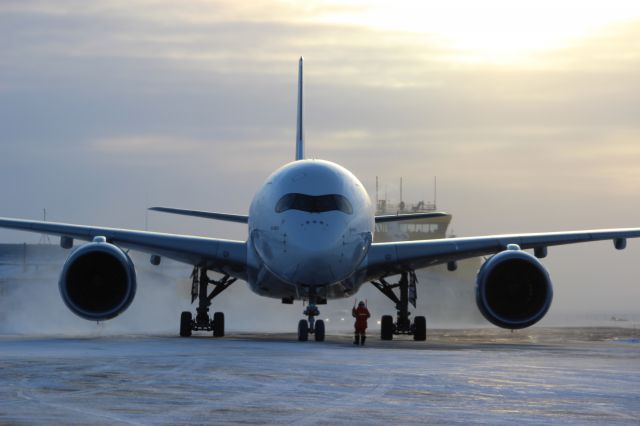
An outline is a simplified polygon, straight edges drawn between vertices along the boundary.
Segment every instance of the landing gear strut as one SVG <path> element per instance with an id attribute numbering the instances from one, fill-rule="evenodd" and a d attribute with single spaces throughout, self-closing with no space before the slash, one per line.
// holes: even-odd
<path id="1" fill-rule="evenodd" d="M 318 307 L 316 305 L 314 300 L 312 304 L 311 300 L 302 314 L 307 316 L 307 319 L 301 319 L 298 324 L 298 341 L 307 341 L 309 337 L 309 334 L 313 334 L 316 341 L 324 341 L 325 337 L 325 325 L 323 320 L 317 320 L 314 318 L 320 314 Z"/>
<path id="2" fill-rule="evenodd" d="M 224 313 L 220 312 L 215 312 L 212 319 L 209 316 L 209 308 L 211 301 L 237 280 L 226 275 L 219 280 L 213 280 L 208 277 L 206 268 L 195 266 L 192 275 L 192 303 L 198 298 L 198 306 L 196 309 L 196 317 L 194 321 L 192 313 L 188 311 L 182 312 L 180 322 L 180 336 L 185 337 L 190 337 L 193 331 L 205 330 L 213 333 L 213 337 L 223 337 L 225 333 Z M 214 287 L 210 294 L 207 290 L 209 284 L 213 284 Z"/>
<path id="3" fill-rule="evenodd" d="M 381 340 L 392 340 L 394 335 L 406 334 L 407 335 L 413 335 L 414 340 L 418 341 L 422 341 L 426 340 L 426 317 L 417 315 L 412 323 L 409 317 L 411 315 L 408 309 L 409 302 L 415 307 L 417 278 L 414 271 L 401 273 L 400 281 L 395 284 L 390 284 L 383 278 L 371 282 L 375 287 L 396 304 L 397 314 L 395 324 L 391 315 L 384 315 L 381 320 Z M 395 287 L 399 289 L 399 296 L 394 291 Z"/>

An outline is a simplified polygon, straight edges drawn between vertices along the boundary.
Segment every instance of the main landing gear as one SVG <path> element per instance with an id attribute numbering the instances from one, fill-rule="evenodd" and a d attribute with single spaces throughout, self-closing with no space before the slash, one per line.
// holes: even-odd
<path id="1" fill-rule="evenodd" d="M 236 278 L 231 278 L 226 274 L 221 280 L 213 280 L 208 277 L 206 268 L 195 266 L 192 275 L 192 288 L 191 292 L 192 298 L 192 304 L 198 298 L 198 306 L 196 309 L 196 317 L 194 321 L 191 312 L 187 311 L 181 313 L 180 322 L 180 337 L 190 337 L 193 331 L 205 330 L 213 333 L 213 337 L 223 337 L 225 333 L 225 327 L 224 314 L 221 312 L 215 312 L 212 318 L 209 317 L 209 307 L 213 299 L 225 290 L 236 281 Z M 207 292 L 209 283 L 215 286 L 210 293 Z"/>
<path id="2" fill-rule="evenodd" d="M 325 341 L 325 325 L 323 320 L 315 320 L 315 317 L 320 315 L 319 310 L 314 300 L 312 304 L 311 300 L 302 314 L 307 316 L 307 319 L 301 319 L 298 324 L 298 341 L 307 341 L 309 338 L 309 334 L 313 334 L 316 341 Z"/>
<path id="3" fill-rule="evenodd" d="M 426 341 L 426 318 L 423 316 L 416 316 L 412 324 L 408 307 L 410 301 L 415 308 L 416 294 L 416 287 L 417 279 L 414 271 L 401 273 L 400 281 L 395 284 L 390 284 L 383 278 L 371 282 L 375 287 L 396 304 L 397 315 L 395 324 L 391 315 L 384 315 L 381 319 L 381 340 L 392 340 L 394 335 L 406 334 L 407 335 L 413 335 L 414 340 L 419 341 Z M 395 287 L 399 289 L 399 297 L 394 291 Z"/>

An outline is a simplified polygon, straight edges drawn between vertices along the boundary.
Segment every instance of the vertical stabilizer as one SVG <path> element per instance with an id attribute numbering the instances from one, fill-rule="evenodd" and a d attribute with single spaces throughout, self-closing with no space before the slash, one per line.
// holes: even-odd
<path id="1" fill-rule="evenodd" d="M 304 151 L 304 140 L 303 117 L 303 66 L 304 60 L 301 56 L 299 61 L 298 82 L 297 122 L 296 133 L 296 153 L 295 160 L 301 160 L 305 158 Z"/>

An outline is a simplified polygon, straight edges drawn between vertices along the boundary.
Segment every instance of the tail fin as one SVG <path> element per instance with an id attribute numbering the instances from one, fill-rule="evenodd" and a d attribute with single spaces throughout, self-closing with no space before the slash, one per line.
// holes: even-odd
<path id="1" fill-rule="evenodd" d="M 301 160 L 305 158 L 304 151 L 304 140 L 303 117 L 303 64 L 304 60 L 301 56 L 299 61 L 298 82 L 298 92 L 297 115 L 296 142 L 296 153 L 295 160 Z"/>

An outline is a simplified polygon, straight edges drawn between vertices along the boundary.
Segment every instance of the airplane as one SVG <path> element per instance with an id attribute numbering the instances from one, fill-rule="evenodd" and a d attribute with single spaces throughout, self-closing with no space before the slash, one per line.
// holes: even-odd
<path id="1" fill-rule="evenodd" d="M 371 200 L 362 183 L 347 169 L 333 162 L 305 157 L 303 102 L 303 57 L 299 61 L 295 159 L 272 173 L 253 197 L 248 216 L 164 207 L 151 207 L 153 211 L 247 224 L 249 236 L 245 242 L 195 236 L 7 218 L 0 218 L 0 227 L 59 236 L 62 248 L 71 249 L 76 239 L 89 242 L 74 249 L 63 265 L 58 284 L 62 300 L 73 313 L 89 321 L 104 321 L 115 317 L 126 310 L 136 295 L 136 271 L 127 250 L 131 249 L 150 254 L 150 264 L 159 265 L 163 257 L 193 265 L 192 302 L 198 300 L 195 319 L 191 311 L 182 312 L 180 318 L 180 336 L 187 337 L 194 331 L 207 331 L 217 338 L 225 335 L 224 313 L 208 314 L 212 301 L 237 280 L 245 281 L 255 293 L 291 304 L 297 299 L 309 303 L 298 324 L 297 339 L 306 342 L 311 334 L 316 341 L 325 341 L 325 323 L 315 319 L 319 314 L 318 306 L 329 300 L 353 296 L 366 283 L 371 283 L 396 304 L 396 318 L 385 314 L 381 319 L 380 339 L 392 340 L 394 335 L 406 334 L 418 341 L 426 340 L 426 320 L 424 316 L 410 317 L 409 304 L 416 282 L 415 270 L 444 263 L 452 271 L 460 259 L 489 256 L 480 268 L 475 282 L 477 307 L 488 321 L 499 327 L 514 330 L 528 327 L 543 319 L 552 302 L 553 290 L 549 274 L 539 259 L 547 256 L 549 246 L 611 239 L 617 250 L 625 249 L 627 239 L 640 237 L 640 228 L 463 237 L 418 241 L 373 243 L 375 223 L 442 216 L 442 212 L 416 213 L 376 216 Z M 209 278 L 210 271 L 222 274 L 220 279 Z M 388 282 L 398 276 L 397 282 Z"/>

